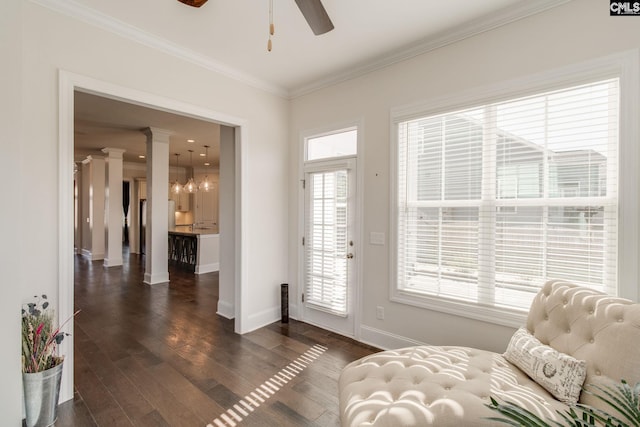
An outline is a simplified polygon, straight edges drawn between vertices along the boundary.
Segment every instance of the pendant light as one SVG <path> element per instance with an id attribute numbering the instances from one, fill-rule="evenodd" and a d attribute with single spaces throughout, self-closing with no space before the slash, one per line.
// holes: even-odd
<path id="1" fill-rule="evenodd" d="M 211 181 L 209 181 L 208 176 L 205 172 L 205 177 L 203 181 L 199 184 L 198 189 L 198 190 L 207 192 L 211 190 L 213 186 L 212 185 Z M 206 151 L 205 166 L 209 166 L 210 164 L 208 158 L 208 150 L 209 146 L 208 145 L 204 145 Z"/>
<path id="2" fill-rule="evenodd" d="M 193 176 L 193 165 L 192 158 L 193 150 L 188 150 L 190 154 L 191 170 L 191 177 L 184 186 L 184 190 L 188 193 L 195 193 L 198 189 Z"/>
<path id="3" fill-rule="evenodd" d="M 176 179 L 174 183 L 173 183 L 171 187 L 171 191 L 175 194 L 179 194 L 183 191 L 183 187 L 179 182 L 178 178 L 179 176 L 179 172 L 177 172 L 176 175 Z M 180 154 L 179 153 L 175 153 L 176 159 L 176 168 L 178 168 L 179 162 L 179 158 Z"/>

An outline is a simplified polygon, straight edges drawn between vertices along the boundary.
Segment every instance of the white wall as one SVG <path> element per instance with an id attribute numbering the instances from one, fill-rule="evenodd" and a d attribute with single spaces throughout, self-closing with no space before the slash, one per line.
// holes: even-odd
<path id="1" fill-rule="evenodd" d="M 218 193 L 219 201 L 219 219 L 220 249 L 219 294 L 217 313 L 227 318 L 235 318 L 234 310 L 236 293 L 233 284 L 236 280 L 236 272 L 234 268 L 236 256 L 235 234 L 237 217 L 236 210 L 235 154 L 235 134 L 234 129 L 227 126 L 222 126 L 220 132 L 221 139 L 220 144 L 219 189 Z"/>
<path id="2" fill-rule="evenodd" d="M 2 262 L 9 261 L 11 266 L 3 270 L 2 302 L 3 310 L 3 325 L 6 343 L 15 342 L 14 350 L 2 352 L 1 374 L 3 381 L 0 417 L 5 425 L 19 425 L 21 382 L 19 371 L 19 342 L 17 338 L 20 304 L 34 294 L 46 293 L 56 300 L 58 293 L 58 123 L 58 81 L 60 69 L 117 85 L 142 91 L 244 119 L 250 131 L 246 146 L 247 222 L 244 244 L 247 248 L 247 278 L 252 299 L 247 310 L 260 315 L 250 317 L 245 327 L 248 331 L 279 318 L 279 285 L 287 276 L 287 161 L 288 157 L 287 134 L 288 101 L 274 95 L 148 48 L 129 40 L 69 18 L 29 2 L 19 1 L 4 5 L 0 20 L 2 32 L 3 73 L 9 73 L 2 81 L 10 85 L 2 99 L 13 107 L 8 117 L 13 125 L 3 128 L 3 140 L 12 142 L 10 147 L 2 147 L 2 177 L 15 184 L 5 194 L 9 199 L 19 201 L 21 215 L 14 216 L 2 210 L 3 240 L 16 242 L 11 254 L 3 244 Z M 36 188 L 39 197 L 18 197 Z M 269 219 L 269 227 L 263 227 L 265 217 Z"/>
<path id="3" fill-rule="evenodd" d="M 388 238 L 390 232 L 389 203 L 390 108 L 423 101 L 549 70 L 604 56 L 614 52 L 640 48 L 640 17 L 610 17 L 606 3 L 599 0 L 583 0 L 569 3 L 559 7 L 433 51 L 355 79 L 294 99 L 291 103 L 290 139 L 291 147 L 289 163 L 292 172 L 289 183 L 290 194 L 298 195 L 297 182 L 301 144 L 300 132 L 363 117 L 365 154 L 357 167 L 364 168 L 364 194 L 363 237 L 372 232 L 384 232 Z M 503 352 L 513 329 L 391 302 L 389 296 L 389 246 L 373 246 L 363 241 L 362 313 L 362 328 L 359 332 L 362 339 L 384 347 L 400 343 L 420 342 L 443 345 L 465 345 Z M 299 248 L 297 234 L 298 224 L 292 219 L 289 240 L 289 283 L 297 284 Z M 289 203 L 289 216 L 298 219 L 298 199 L 292 196 Z M 384 307 L 386 320 L 376 320 L 376 306 Z"/>
<path id="4" fill-rule="evenodd" d="M 22 413 L 20 349 L 20 306 L 24 292 L 22 288 L 30 278 L 20 270 L 20 262 L 29 246 L 22 243 L 26 232 L 20 222 L 20 214 L 23 203 L 23 189 L 17 185 L 9 185 L 3 191 L 0 213 L 0 233 L 3 242 L 0 246 L 0 270 L 2 277 L 0 285 L 0 322 L 3 339 L 3 349 L 0 353 L 0 364 L 2 371 L 2 382 L 8 386 L 0 387 L 0 419 L 12 421 L 8 425 L 17 425 Z M 0 68 L 0 123 L 2 127 L 2 136 L 0 140 L 0 181 L 5 182 L 17 182 L 15 177 L 22 177 L 22 171 L 31 170 L 22 166 L 22 156 L 25 152 L 22 141 L 24 141 L 21 125 L 23 121 L 21 92 L 23 83 L 22 72 L 22 10 L 24 1 L 13 1 L 2 5 L 0 16 L 0 55 L 3 59 L 4 66 Z"/>

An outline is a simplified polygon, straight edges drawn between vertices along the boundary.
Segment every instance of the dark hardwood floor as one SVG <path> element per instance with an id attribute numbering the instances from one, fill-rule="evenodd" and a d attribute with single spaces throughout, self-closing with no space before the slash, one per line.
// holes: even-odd
<path id="1" fill-rule="evenodd" d="M 75 321 L 75 394 L 73 400 L 60 405 L 57 426 L 215 426 L 235 425 L 260 426 L 338 426 L 337 380 L 341 368 L 349 362 L 377 350 L 319 328 L 291 320 L 289 324 L 276 323 L 242 336 L 233 333 L 233 321 L 215 315 L 218 297 L 218 273 L 198 275 L 170 267 L 170 284 L 150 287 L 142 283 L 144 268 L 142 256 L 125 254 L 125 266 L 105 269 L 101 261 L 92 262 L 78 256 L 75 263 L 75 306 L 81 310 Z M 304 358 L 308 362 L 305 367 L 294 361 L 314 346 L 314 359 Z"/>

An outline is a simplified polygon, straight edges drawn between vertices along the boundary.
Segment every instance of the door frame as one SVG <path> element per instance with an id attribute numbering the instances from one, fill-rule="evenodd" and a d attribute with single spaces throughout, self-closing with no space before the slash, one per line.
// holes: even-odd
<path id="1" fill-rule="evenodd" d="M 235 128 L 235 212 L 238 219 L 235 223 L 234 236 L 235 240 L 234 291 L 235 298 L 233 311 L 235 315 L 235 332 L 241 334 L 245 332 L 248 324 L 248 292 L 246 284 L 248 252 L 248 245 L 243 245 L 243 235 L 248 223 L 248 211 L 242 207 L 247 206 L 247 152 L 249 129 L 248 120 L 207 109 L 173 99 L 118 85 L 59 69 L 59 91 L 58 178 L 58 198 L 59 202 L 58 221 L 58 315 L 62 320 L 71 317 L 74 310 L 74 198 L 73 191 L 74 139 L 74 92 L 78 91 L 212 122 Z M 63 402 L 73 398 L 74 380 L 73 369 L 64 369 L 59 401 Z M 74 361 L 74 339 L 73 335 L 74 319 L 72 318 L 67 326 L 72 335 L 60 344 L 60 353 L 65 355 L 67 365 L 73 367 Z"/>
<path id="2" fill-rule="evenodd" d="M 353 129 L 357 130 L 357 152 L 355 156 L 346 156 L 355 159 L 356 165 L 356 195 L 354 203 L 355 208 L 353 234 L 355 243 L 354 248 L 355 253 L 353 270 L 356 276 L 353 281 L 353 308 L 354 334 L 350 337 L 359 340 L 361 335 L 360 329 L 362 314 L 362 267 L 364 226 L 363 225 L 363 188 L 364 178 L 361 158 L 364 158 L 363 119 L 359 118 L 317 128 L 301 131 L 299 136 L 298 183 L 298 233 L 297 237 L 298 273 L 296 299 L 292 307 L 292 312 L 296 313 L 296 318 L 302 321 L 306 321 L 304 317 L 304 308 L 302 304 L 302 296 L 305 290 L 305 249 L 302 243 L 305 232 L 305 190 L 303 186 L 305 178 L 305 161 L 307 150 L 307 140 L 314 137 L 323 136 Z M 328 161 L 340 159 L 340 157 L 324 159 Z M 341 331 L 331 330 L 342 335 Z"/>
<path id="3" fill-rule="evenodd" d="M 303 247 L 303 281 L 302 292 L 306 295 L 305 302 L 301 302 L 301 315 L 308 323 L 349 336 L 355 336 L 355 309 L 357 301 L 354 294 L 359 274 L 356 261 L 359 257 L 355 243 L 359 240 L 356 220 L 357 210 L 356 204 L 357 190 L 357 159 L 353 156 L 325 159 L 305 163 L 305 218 L 305 243 Z M 311 194 L 313 187 L 310 183 L 310 174 L 334 173 L 339 171 L 347 171 L 347 224 L 348 230 L 346 239 L 354 243 L 352 247 L 345 248 L 345 252 L 355 253 L 355 257 L 350 260 L 346 260 L 347 276 L 347 316 L 316 308 L 308 305 L 308 300 L 306 292 L 306 280 L 309 275 L 307 261 L 313 239 L 309 233 L 309 224 L 312 199 Z"/>

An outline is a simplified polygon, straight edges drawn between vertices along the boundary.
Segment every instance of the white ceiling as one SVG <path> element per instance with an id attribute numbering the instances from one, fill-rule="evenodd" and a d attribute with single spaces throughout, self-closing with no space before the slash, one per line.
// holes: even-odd
<path id="1" fill-rule="evenodd" d="M 146 137 L 142 130 L 149 127 L 154 127 L 170 131 L 170 162 L 173 167 L 177 163 L 182 167 L 190 165 L 192 156 L 194 168 L 203 168 L 207 157 L 212 167 L 218 168 L 220 141 L 220 125 L 170 113 L 76 91 L 74 99 L 74 153 L 75 161 L 81 161 L 89 155 L 103 155 L 101 149 L 106 147 L 124 149 L 123 158 L 125 162 L 145 163 L 147 159 L 141 159 L 139 155 L 146 155 Z M 180 158 L 176 160 L 175 153 L 180 153 Z M 195 142 L 188 142 L 191 138 Z M 210 146 L 206 150 L 205 145 Z M 187 150 L 193 150 L 192 154 Z"/>
<path id="2" fill-rule="evenodd" d="M 109 30 L 237 79 L 286 97 L 295 97 L 320 87 L 364 73 L 567 2 L 567 0 L 324 0 L 324 5 L 335 26 L 334 31 L 318 36 L 314 35 L 293 0 L 273 0 L 275 32 L 272 52 L 267 51 L 269 20 L 269 0 L 210 0 L 200 8 L 189 7 L 175 0 L 32 0 L 37 3 Z M 76 147 L 81 149 L 83 144 L 91 139 L 92 132 L 110 132 L 116 135 L 122 132 L 122 128 L 143 125 L 142 120 L 130 124 L 119 114 L 109 118 L 109 108 L 119 110 L 128 108 L 112 101 L 91 107 L 91 101 L 98 101 L 97 97 L 85 97 L 76 110 L 77 121 Z M 172 129 L 162 119 L 168 117 L 166 112 L 155 118 L 146 116 L 146 125 L 160 121 L 158 127 Z M 179 124 L 175 123 L 177 136 L 184 139 L 188 136 L 177 131 Z"/>
<path id="3" fill-rule="evenodd" d="M 318 36 L 313 34 L 293 0 L 273 0 L 275 32 L 272 52 L 267 52 L 269 20 L 269 0 L 210 0 L 200 8 L 191 7 L 174 0 L 32 0 L 138 41 L 165 50 L 222 72 L 289 96 L 300 94 L 328 80 L 339 79 L 423 52 L 567 2 L 563 0 L 324 0 L 324 5 L 335 26 L 334 31 Z"/>

